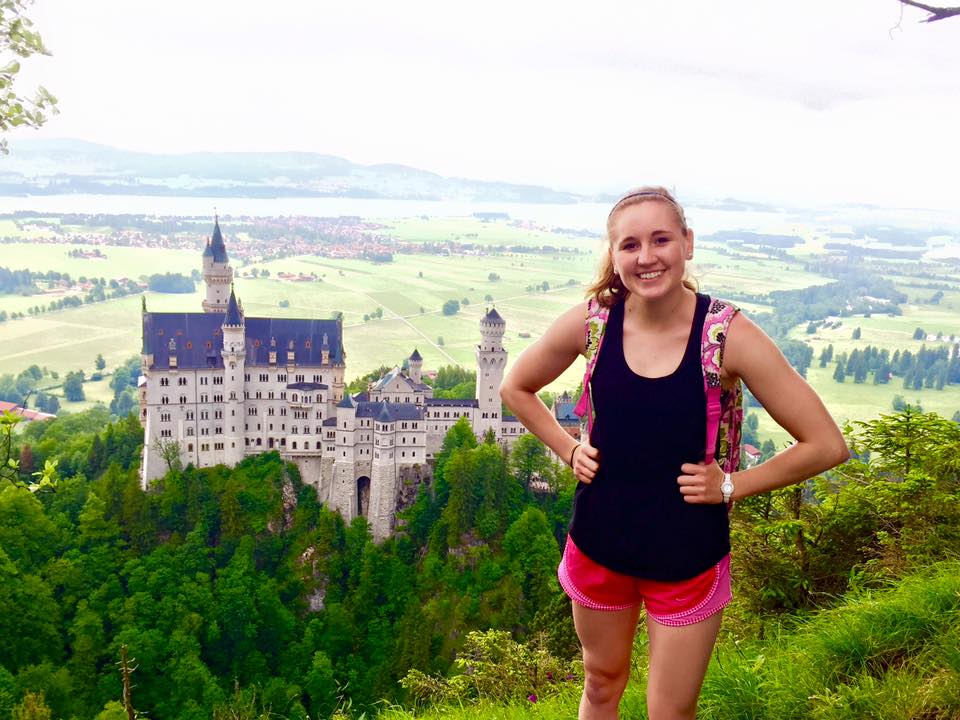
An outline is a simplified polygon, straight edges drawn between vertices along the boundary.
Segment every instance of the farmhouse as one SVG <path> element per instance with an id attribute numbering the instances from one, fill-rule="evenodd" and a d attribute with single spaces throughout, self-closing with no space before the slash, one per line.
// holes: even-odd
<path id="1" fill-rule="evenodd" d="M 169 313 L 142 312 L 142 377 L 139 384 L 141 421 L 145 431 L 141 482 L 145 488 L 176 462 L 204 467 L 220 464 L 234 466 L 248 455 L 275 450 L 299 467 L 303 480 L 315 487 L 321 500 L 349 521 L 361 514 L 369 520 L 376 540 L 392 534 L 397 511 L 411 501 L 418 484 L 430 477 L 430 463 L 439 452 L 447 431 L 464 416 L 480 438 L 490 431 L 505 446 L 526 432 L 514 416 L 502 416 L 499 389 L 508 355 L 502 344 L 506 323 L 494 308 L 487 311 L 480 321 L 480 338 L 475 350 L 477 369 L 476 398 L 464 400 L 434 399 L 432 387 L 422 382 L 422 357 L 415 349 L 405 364 L 407 369 L 395 368 L 354 398 L 345 392 L 346 354 L 342 345 L 342 320 L 247 317 L 233 289 L 233 272 L 217 220 L 202 257 L 206 293 L 201 312 Z"/>

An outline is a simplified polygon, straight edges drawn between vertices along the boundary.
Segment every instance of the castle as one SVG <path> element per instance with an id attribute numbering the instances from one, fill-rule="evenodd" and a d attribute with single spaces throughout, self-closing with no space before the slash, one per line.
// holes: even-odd
<path id="1" fill-rule="evenodd" d="M 218 220 L 203 252 L 203 276 L 207 292 L 200 313 L 142 313 L 142 376 L 139 384 L 140 416 L 145 431 L 141 478 L 144 488 L 163 475 L 174 461 L 199 467 L 233 466 L 249 455 L 275 450 L 298 465 L 303 481 L 315 487 L 322 502 L 341 513 L 347 522 L 362 514 L 369 520 L 375 540 L 393 533 L 397 510 L 410 502 L 418 484 L 430 475 L 430 461 L 440 452 L 445 434 L 462 417 L 466 417 L 479 439 L 489 431 L 505 446 L 527 431 L 514 416 L 502 416 L 499 389 L 508 356 L 502 344 L 506 324 L 494 308 L 487 311 L 480 321 L 480 341 L 475 350 L 477 367 L 476 398 L 467 400 L 434 399 L 433 388 L 422 381 L 422 357 L 415 349 L 401 370 L 398 366 L 354 398 L 344 391 L 345 360 L 341 319 L 295 319 L 246 317 L 233 289 L 233 274 Z"/>

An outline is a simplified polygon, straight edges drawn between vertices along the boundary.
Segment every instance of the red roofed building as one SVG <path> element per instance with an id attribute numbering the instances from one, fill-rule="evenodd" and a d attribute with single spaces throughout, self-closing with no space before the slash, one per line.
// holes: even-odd
<path id="1" fill-rule="evenodd" d="M 24 422 L 39 421 L 53 419 L 57 416 L 55 415 L 24 408 L 14 403 L 6 401 L 0 401 L 0 413 L 6 412 L 10 412 L 23 418 Z"/>

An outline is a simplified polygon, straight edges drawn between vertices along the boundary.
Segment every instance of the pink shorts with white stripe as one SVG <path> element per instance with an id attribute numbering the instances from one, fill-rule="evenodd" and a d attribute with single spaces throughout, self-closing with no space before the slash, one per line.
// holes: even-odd
<path id="1" fill-rule="evenodd" d="M 725 556 L 717 565 L 690 579 L 678 582 L 664 582 L 636 578 L 607 569 L 584 555 L 568 536 L 563 557 L 558 569 L 558 578 L 564 590 L 575 603 L 590 609 L 605 611 L 617 611 L 645 604 L 648 616 L 664 626 L 683 626 L 698 623 L 722 610 L 732 600 L 730 573 L 730 555 Z"/>

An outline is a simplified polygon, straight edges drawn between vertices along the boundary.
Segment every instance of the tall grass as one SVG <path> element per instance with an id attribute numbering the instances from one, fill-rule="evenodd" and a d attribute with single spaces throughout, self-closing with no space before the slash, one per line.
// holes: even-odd
<path id="1" fill-rule="evenodd" d="M 761 643 L 744 644 L 728 641 L 721 644 L 712 659 L 701 697 L 698 716 L 706 720 L 960 720 L 960 561 L 935 565 L 923 573 L 905 578 L 889 589 L 851 596 L 843 605 L 800 620 Z M 435 707 L 416 714 L 392 707 L 379 715 L 388 720 L 408 720 L 415 717 L 427 720 L 556 720 L 576 717 L 579 690 L 572 688 L 567 693 L 535 702 L 519 701 L 506 705 L 481 704 Z M 637 657 L 635 674 L 621 704 L 621 717 L 645 720 L 645 660 Z M 642 653 L 646 646 L 641 638 L 637 650 Z"/>

